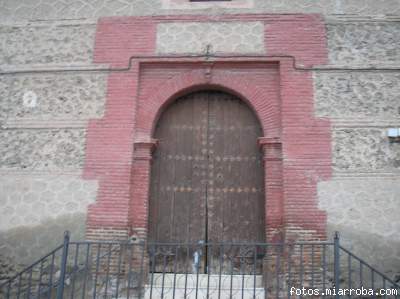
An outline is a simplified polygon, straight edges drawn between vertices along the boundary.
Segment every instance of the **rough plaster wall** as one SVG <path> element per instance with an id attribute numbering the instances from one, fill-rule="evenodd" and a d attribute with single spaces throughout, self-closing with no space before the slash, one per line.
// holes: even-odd
<path id="1" fill-rule="evenodd" d="M 106 95 L 107 73 L 95 72 L 63 72 L 62 70 L 77 66 L 87 66 L 92 64 L 92 55 L 96 25 L 81 21 L 62 23 L 41 22 L 23 25 L 9 25 L 0 27 L 0 71 L 11 72 L 0 76 L 0 281 L 18 271 L 23 266 L 46 253 L 60 243 L 65 230 L 71 230 L 73 239 L 84 240 L 87 206 L 96 200 L 97 182 L 82 180 L 82 169 L 85 155 L 86 127 L 89 119 L 103 117 Z M 37 103 L 31 107 L 24 104 L 24 96 L 28 93 L 34 93 L 37 97 Z M 51 74 L 40 70 L 54 68 L 61 70 Z M 21 70 L 29 73 L 14 74 Z"/>
<path id="2" fill-rule="evenodd" d="M 63 230 L 71 230 L 74 239 L 80 239 L 84 238 L 87 205 L 94 202 L 97 189 L 97 182 L 85 181 L 81 179 L 81 171 L 84 155 L 85 130 L 60 128 L 54 129 L 45 129 L 25 128 L 23 129 L 10 129 L 0 130 L 0 258 L 0 279 L 11 275 L 20 269 L 19 265 L 23 266 L 44 254 L 53 248 L 61 241 Z M 10 272 L 8 265 L 14 265 Z"/>
<path id="3" fill-rule="evenodd" d="M 393 278 L 400 274 L 400 235 L 398 215 L 400 215 L 400 143 L 391 143 L 387 136 L 387 128 L 392 127 L 400 127 L 399 95 L 400 91 L 400 76 L 398 71 L 342 71 L 319 71 L 314 73 L 315 99 L 315 112 L 317 116 L 330 118 L 333 126 L 332 147 L 334 176 L 332 180 L 318 184 L 319 207 L 327 212 L 329 234 L 336 230 L 340 231 L 344 245 L 373 265 Z M 341 65 L 345 64 L 363 66 L 373 65 L 384 66 L 391 62 L 393 67 L 400 64 L 400 51 L 398 47 L 398 23 L 376 24 L 366 24 L 362 23 L 357 26 L 353 24 L 336 24 L 328 28 L 331 63 Z"/>
<path id="4" fill-rule="evenodd" d="M 398 182 L 392 178 L 398 174 L 398 144 L 388 144 L 384 134 L 386 128 L 390 125 L 400 126 L 397 113 L 398 73 L 368 73 L 358 74 L 353 72 L 339 75 L 317 73 L 316 114 L 334 119 L 334 138 L 332 146 L 334 155 L 335 175 L 333 180 L 319 183 L 320 208 L 327 210 L 329 230 L 342 230 L 344 242 L 351 240 L 354 251 L 390 273 L 398 261 L 399 254 L 392 251 L 398 247 L 398 236 L 388 235 L 386 221 L 371 222 L 370 200 L 392 206 L 392 211 L 400 212 L 394 202 L 400 193 L 397 188 Z M 254 0 L 249 8 L 241 9 L 217 8 L 203 9 L 199 6 L 194 9 L 179 10 L 162 9 L 169 0 L 146 0 L 124 1 L 96 0 L 62 1 L 0 0 L 0 23 L 8 25 L 0 27 L 0 70 L 19 68 L 35 69 L 50 66 L 57 66 L 61 68 L 91 63 L 95 29 L 95 22 L 88 23 L 70 20 L 81 18 L 95 19 L 102 16 L 121 15 L 250 13 L 308 13 L 368 15 L 373 14 L 400 14 L 400 7 L 397 0 L 378 1 L 374 0 L 329 0 L 325 1 L 313 0 Z M 9 180 L 16 176 L 20 177 L 22 186 L 27 182 L 36 188 L 42 184 L 41 180 L 47 176 L 48 189 L 56 189 L 60 180 L 66 184 L 79 178 L 84 154 L 84 126 L 69 130 L 56 122 L 61 119 L 80 120 L 101 116 L 104 97 L 104 80 L 101 75 L 83 76 L 81 82 L 78 75 L 31 75 L 25 76 L 0 76 L 0 123 L 9 127 L 0 131 L 5 140 L 0 144 L 1 156 L 0 168 L 2 179 Z M 335 65 L 400 65 L 399 22 L 342 22 L 338 21 L 327 25 L 330 64 Z M 38 256 L 59 243 L 64 229 L 71 229 L 76 239 L 82 239 L 85 218 L 83 205 L 93 199 L 85 198 L 84 204 L 79 203 L 79 209 L 73 213 L 62 213 L 56 218 L 39 218 L 34 226 L 23 225 L 0 232 L 0 244 L 9 244 L 5 248 L 15 248 L 13 253 L 17 258 Z M 27 109 L 15 103 L 21 100 L 22 85 L 37 93 L 39 101 L 36 109 Z M 31 197 L 15 187 L 5 193 L 7 199 Z M 89 195 L 93 183 L 81 181 L 82 191 Z M 339 201 L 344 198 L 354 199 L 345 206 Z M 361 190 L 368 190 L 368 195 L 355 196 Z M 75 171 L 79 174 L 69 174 L 59 177 L 60 173 Z M 343 208 L 349 207 L 354 210 L 342 214 Z M 56 23 L 38 21 L 57 19 Z M 375 249 L 382 243 L 383 252 Z M 370 226 L 374 232 L 365 233 Z M 39 22 L 23 23 L 32 19 Z M 42 177 L 36 177 L 37 170 Z M 52 128 L 37 129 L 44 126 Z M 386 255 L 391 257 L 383 260 Z"/>
<path id="5" fill-rule="evenodd" d="M 54 247 L 62 238 L 62 231 L 71 227 L 74 233 L 74 239 L 83 237 L 86 210 L 88 205 L 96 200 L 97 183 L 92 181 L 83 181 L 80 176 L 68 175 L 44 175 L 40 174 L 36 176 L 30 175 L 25 176 L 15 175 L 3 176 L 0 180 L 0 216 L 0 252 L 7 256 L 17 258 L 20 262 L 29 261 L 38 257 L 41 253 L 40 248 L 48 248 L 48 241 Z M 65 228 L 61 228 L 64 224 L 68 224 Z M 73 226 L 71 221 L 76 222 Z M 33 240 L 31 245 L 29 240 Z"/>
<path id="6" fill-rule="evenodd" d="M 85 131 L 82 129 L 22 129 L 8 129 L 4 130 L 0 130 L 0 169 L 5 170 L 33 170 L 37 171 L 66 170 L 75 170 L 83 167 L 84 157 L 84 151 Z"/>
<path id="7" fill-rule="evenodd" d="M 157 52 L 161 54 L 168 53 L 205 53 L 208 45 L 210 45 L 209 53 L 247 53 L 260 54 L 264 53 L 264 24 L 261 22 L 221 22 L 215 23 L 206 22 L 202 23 L 188 22 L 162 23 L 157 26 Z"/>
<path id="8" fill-rule="evenodd" d="M 370 172 L 379 171 L 392 172 L 400 169 L 400 144 L 389 142 L 385 128 L 336 128 L 333 133 L 333 170 L 361 172 Z"/>
<path id="9" fill-rule="evenodd" d="M 87 205 L 95 201 L 97 189 L 97 182 L 83 180 L 81 175 L 85 154 L 86 127 L 88 119 L 101 117 L 104 112 L 107 74 L 97 73 L 59 73 L 51 74 L 43 73 L 24 75 L 14 75 L 0 76 L 0 100 L 0 253 L 0 279 L 10 275 L 19 269 L 18 265 L 28 263 L 42 255 L 60 243 L 64 230 L 70 229 L 74 239 L 84 239 Z M 37 104 L 33 107 L 26 107 L 23 102 L 23 95 L 28 91 L 33 91 L 38 97 Z"/>
<path id="10" fill-rule="evenodd" d="M 343 71 L 341 72 L 319 72 L 315 77 L 315 84 L 316 100 L 315 104 L 316 110 L 316 114 L 321 117 L 329 117 L 338 119 L 342 118 L 366 120 L 372 121 L 381 119 L 392 120 L 398 120 L 400 116 L 400 103 L 399 99 L 400 89 L 400 72 L 347 72 Z"/>
<path id="11" fill-rule="evenodd" d="M 383 23 L 379 22 L 373 23 L 348 23 L 340 23 L 332 24 L 327 26 L 327 32 L 330 63 L 335 64 L 346 65 L 350 64 L 371 65 L 376 65 L 400 63 L 400 22 L 391 22 Z"/>
<path id="12" fill-rule="evenodd" d="M 400 229 L 399 214 L 400 210 L 399 206 L 400 182 L 400 178 L 355 178 L 343 179 L 337 178 L 332 181 L 319 183 L 318 192 L 320 200 L 320 207 L 328 212 L 328 223 L 329 233 L 332 234 L 336 230 L 342 232 L 342 244 L 379 269 L 383 269 L 390 277 L 395 277 L 400 271 Z"/>
<path id="13" fill-rule="evenodd" d="M 53 120 L 86 120 L 90 118 L 98 118 L 102 116 L 104 112 L 104 97 L 106 89 L 106 80 L 107 74 L 101 73 L 83 73 L 76 73 L 42 74 L 34 75 L 0 76 L 0 122 L 5 122 L 17 119 L 20 121 L 28 119 Z M 26 107 L 23 102 L 23 95 L 28 92 L 34 92 L 37 96 L 37 105 L 34 107 Z"/>
<path id="14" fill-rule="evenodd" d="M 14 1 L 16 0 L 0 0 L 0 19 L 6 22 L 26 20 L 45 20 L 64 19 L 95 18 L 103 16 L 170 14 L 181 13 L 181 8 L 185 9 L 185 13 L 210 13 L 214 14 L 219 13 L 236 13 L 240 7 L 240 12 L 251 13 L 308 13 L 341 14 L 345 13 L 352 14 L 362 14 L 366 15 L 377 14 L 400 14 L 400 9 L 397 0 L 387 0 L 383 1 L 369 0 L 326 0 L 322 1 L 316 0 L 264 0 L 242 1 L 244 5 L 238 5 L 234 2 L 229 5 L 223 5 L 216 3 L 210 6 L 209 4 L 194 4 L 188 9 L 187 1 L 175 0 L 136 0 L 126 1 L 104 0 L 72 0 L 67 2 L 60 0 L 51 1 L 47 0 L 34 1 L 30 0 Z M 184 3 L 181 5 L 176 5 L 173 3 Z M 168 9 L 172 7 L 176 9 Z"/>
<path id="15" fill-rule="evenodd" d="M 0 27 L 0 70 L 12 66 L 24 66 L 31 64 L 65 64 L 69 63 L 78 64 L 91 64 L 96 26 L 95 24 L 70 23 L 62 24 L 42 23 L 39 22 L 32 25 L 18 26 L 8 25 Z M 0 16 L 0 23 L 2 19 Z"/>

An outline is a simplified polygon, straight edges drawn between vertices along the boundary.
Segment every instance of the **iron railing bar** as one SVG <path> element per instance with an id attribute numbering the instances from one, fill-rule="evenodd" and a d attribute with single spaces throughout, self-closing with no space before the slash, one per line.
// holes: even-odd
<path id="1" fill-rule="evenodd" d="M 348 289 L 351 289 L 352 287 L 352 276 L 351 278 L 352 273 L 351 256 L 352 255 L 348 255 Z M 352 298 L 352 296 L 350 292 L 349 294 L 349 298 Z"/>
<path id="2" fill-rule="evenodd" d="M 25 273 L 21 273 L 20 278 L 19 276 L 18 288 L 17 299 L 21 298 L 20 297 L 21 288 L 22 280 L 22 275 Z"/>
<path id="3" fill-rule="evenodd" d="M 185 245 L 186 249 L 186 254 L 187 256 L 185 264 L 186 271 L 185 272 L 185 276 L 184 293 L 184 298 L 188 297 L 187 296 L 187 288 L 188 274 L 189 268 L 188 263 L 190 259 L 190 250 L 189 245 Z"/>
<path id="4" fill-rule="evenodd" d="M 373 271 L 380 276 L 383 277 L 389 282 L 395 286 L 395 287 L 400 289 L 400 285 L 395 282 L 384 274 L 374 268 L 362 259 L 358 257 L 345 248 L 341 246 L 338 247 L 345 252 L 350 255 L 356 260 L 357 260 L 365 266 L 369 268 L 369 269 Z"/>
<path id="5" fill-rule="evenodd" d="M 243 266 L 245 257 L 240 257 L 240 272 L 242 277 L 241 282 L 241 298 L 244 299 L 244 284 L 245 282 L 244 277 L 244 273 Z"/>
<path id="6" fill-rule="evenodd" d="M 64 239 L 62 252 L 60 270 L 60 275 L 59 279 L 57 283 L 58 283 L 56 298 L 58 299 L 62 299 L 64 295 L 65 280 L 66 274 L 66 270 L 68 259 L 69 249 L 70 243 L 69 245 L 70 239 L 70 235 L 69 231 L 65 231 L 64 234 Z"/>
<path id="7" fill-rule="evenodd" d="M 82 295 L 82 299 L 84 299 L 85 298 L 86 288 L 87 281 L 89 269 L 89 261 L 90 249 L 90 245 L 91 244 L 87 243 L 85 263 L 85 268 L 84 266 L 85 272 L 84 278 L 83 280 Z"/>
<path id="8" fill-rule="evenodd" d="M 276 260 L 276 268 L 275 266 L 276 272 L 276 285 L 277 283 L 276 292 L 276 299 L 279 299 L 279 294 L 280 282 L 280 278 L 279 276 L 281 259 L 280 256 L 281 246 L 277 246 L 276 249 L 276 255 L 277 253 Z"/>
<path id="9" fill-rule="evenodd" d="M 323 259 L 322 264 L 322 268 L 323 274 L 322 272 L 323 288 L 324 292 L 326 288 L 326 245 L 323 245 L 323 250 L 322 255 L 323 253 L 322 259 Z"/>
<path id="10" fill-rule="evenodd" d="M 133 255 L 134 248 L 132 244 L 130 247 L 129 245 L 130 251 L 129 255 L 128 270 L 128 278 L 127 295 L 127 299 L 129 299 L 130 295 L 131 279 L 132 281 L 131 277 L 132 273 L 131 274 L 132 269 L 132 265 Z"/>
<path id="11" fill-rule="evenodd" d="M 55 251 L 52 255 L 51 262 L 50 272 L 49 279 L 48 290 L 48 294 L 47 298 L 50 299 L 51 297 L 52 291 L 53 277 L 54 269 L 55 255 Z"/>
<path id="12" fill-rule="evenodd" d="M 10 281 L 7 288 L 7 292 L 6 299 L 10 299 L 11 291 L 11 283 Z"/>
<path id="13" fill-rule="evenodd" d="M 254 246 L 253 261 L 253 299 L 257 298 L 256 297 L 256 284 L 257 274 L 256 276 L 257 268 L 257 245 Z"/>
<path id="14" fill-rule="evenodd" d="M 145 251 L 146 247 L 144 243 L 140 242 L 142 243 L 138 243 L 137 246 L 139 246 L 142 248 L 141 259 L 141 264 L 139 284 L 139 299 L 143 298 L 142 297 L 143 291 L 144 291 L 142 287 L 144 276 L 144 261 Z"/>
<path id="15" fill-rule="evenodd" d="M 74 268 L 73 266 L 74 272 L 77 267 L 77 263 L 79 252 L 79 244 L 76 244 L 75 252 L 74 263 Z M 75 287 L 76 275 L 73 275 L 71 287 L 71 293 L 70 298 L 73 299 L 74 297 Z"/>
<path id="16" fill-rule="evenodd" d="M 29 274 L 29 281 L 26 293 L 27 299 L 30 299 L 31 295 L 30 292 L 31 294 L 32 281 L 33 271 L 33 267 L 31 267 Z"/>
<path id="17" fill-rule="evenodd" d="M 175 246 L 175 252 L 174 267 L 173 284 L 173 294 L 172 298 L 175 299 L 176 288 L 176 284 L 177 268 L 177 263 L 179 262 L 178 253 L 179 255 L 178 246 Z"/>
<path id="18" fill-rule="evenodd" d="M 30 269 L 31 268 L 37 265 L 43 260 L 47 258 L 53 254 L 54 253 L 63 248 L 63 245 L 60 245 L 55 249 L 30 265 L 25 268 L 21 271 L 17 273 L 17 274 L 10 278 L 6 281 L 0 285 L 0 288 L 2 288 L 6 285 L 7 285 L 9 281 L 12 281 L 18 278 L 20 275 L 25 273 L 29 271 Z"/>
<path id="19" fill-rule="evenodd" d="M 314 245 L 311 245 L 311 288 L 314 289 L 314 260 L 315 250 Z"/>
<path id="20" fill-rule="evenodd" d="M 268 247 L 270 246 L 266 245 L 265 250 L 265 257 L 266 255 L 265 265 L 266 269 L 263 271 L 265 275 L 265 284 L 264 289 L 265 287 L 265 293 L 266 291 L 268 296 L 268 284 L 269 280 L 268 282 L 269 264 L 269 259 L 268 252 L 269 248 Z"/>
<path id="21" fill-rule="evenodd" d="M 42 281 L 43 267 L 44 261 L 43 259 L 40 265 L 40 273 L 39 277 L 38 288 L 37 297 L 40 298 L 41 294 L 41 287 Z"/>
<path id="22" fill-rule="evenodd" d="M 111 259 L 112 251 L 113 251 L 112 248 L 112 244 L 109 244 L 109 253 L 107 261 L 106 272 L 105 285 L 106 283 L 105 287 L 105 291 L 104 292 L 105 298 L 107 297 L 108 285 L 109 275 L 109 271 Z"/>
<path id="23" fill-rule="evenodd" d="M 9 299 L 10 298 L 11 288 L 11 280 L 8 285 L 6 299 Z"/>
<path id="24" fill-rule="evenodd" d="M 340 274 L 341 276 L 340 270 L 341 272 L 340 265 L 340 242 L 339 233 L 336 231 L 334 235 L 334 249 L 333 247 L 334 253 L 333 251 L 334 257 L 334 283 L 335 295 L 335 299 L 339 299 L 340 297 L 339 291 L 340 289 Z"/>
<path id="25" fill-rule="evenodd" d="M 288 299 L 292 298 L 291 297 L 291 292 L 290 294 L 291 286 L 291 260 L 292 252 L 292 248 L 289 244 L 288 255 L 287 261 L 288 265 L 288 285 L 287 289 L 288 295 Z"/>
<path id="26" fill-rule="evenodd" d="M 301 289 L 303 286 L 303 269 L 304 271 L 303 266 L 304 268 L 303 261 L 303 249 L 304 251 L 303 246 L 305 245 L 300 245 L 300 285 Z M 300 298 L 303 298 L 302 294 L 301 292 Z"/>
<path id="27" fill-rule="evenodd" d="M 373 298 L 376 298 L 375 289 L 374 289 L 375 287 L 374 271 L 372 269 L 370 270 L 371 272 L 371 286 L 372 290 L 374 290 L 374 293 Z"/>
<path id="28" fill-rule="evenodd" d="M 384 299 L 385 298 L 387 298 L 386 289 L 386 281 L 383 277 L 382 280 L 382 286 L 385 291 Z"/>
<path id="29" fill-rule="evenodd" d="M 197 246 L 198 244 L 199 243 L 185 242 L 148 242 L 147 245 L 152 246 L 169 246 L 167 245 L 174 246 Z M 208 242 L 206 243 L 202 243 L 203 246 L 218 246 L 222 245 L 235 246 L 247 246 L 249 245 L 248 241 L 247 243 L 243 242 Z M 305 242 L 294 242 L 289 244 L 296 245 L 334 245 L 334 243 L 332 242 L 318 241 L 309 241 Z M 276 246 L 280 246 L 288 244 L 289 243 L 284 242 L 268 243 L 253 242 L 255 243 L 251 243 L 251 245 L 263 246 L 270 245 Z M 101 243 L 107 243 L 106 241 L 102 241 Z"/>
<path id="30" fill-rule="evenodd" d="M 150 272 L 151 270 L 150 288 L 150 299 L 152 299 L 153 287 L 154 281 L 155 263 L 155 247 L 153 247 L 151 251 L 150 249 L 151 257 L 151 267 Z M 129 296 L 128 297 L 129 299 Z"/>
<path id="31" fill-rule="evenodd" d="M 116 288 L 116 292 L 115 297 L 118 298 L 119 292 L 119 288 L 121 272 L 122 256 L 123 244 L 120 244 L 119 249 L 118 263 L 117 270 L 117 275 Z"/>
<path id="32" fill-rule="evenodd" d="M 195 250 L 196 258 L 198 260 L 195 260 L 196 272 L 196 286 L 195 295 L 195 299 L 198 299 L 198 295 L 199 279 L 199 267 L 201 259 L 201 254 L 197 252 L 201 252 L 201 248 L 199 251 L 198 247 L 196 251 Z"/>
<path id="33" fill-rule="evenodd" d="M 207 259 L 205 264 L 206 268 L 207 278 L 207 283 L 206 298 L 209 299 L 210 283 L 210 277 L 211 267 L 209 267 L 209 263 L 212 263 L 211 258 L 212 260 L 212 248 L 210 245 L 209 247 L 205 247 L 205 248 L 207 255 Z"/>
<path id="34" fill-rule="evenodd" d="M 375 286 L 375 281 L 374 272 L 371 268 L 370 270 L 371 274 L 371 287 L 374 291 L 374 292 L 373 298 L 376 298 L 375 290 L 374 290 Z"/>
<path id="35" fill-rule="evenodd" d="M 234 257 L 232 256 L 230 260 L 230 297 L 228 298 L 232 298 L 233 284 L 233 261 Z M 230 247 L 230 251 L 232 252 L 232 247 Z"/>
<path id="36" fill-rule="evenodd" d="M 219 246 L 220 250 L 220 258 L 219 273 L 218 294 L 218 299 L 222 298 L 221 297 L 221 290 L 222 274 L 222 270 L 224 259 L 224 245 L 222 244 Z"/>
<path id="37" fill-rule="evenodd" d="M 100 260 L 100 252 L 102 243 L 98 243 L 97 250 L 96 263 L 95 274 L 95 278 L 93 288 L 93 299 L 96 299 L 97 295 L 96 297 L 97 283 L 98 275 Z"/>
<path id="38" fill-rule="evenodd" d="M 165 254 L 163 254 L 163 262 L 162 277 L 161 294 L 161 299 L 165 298 L 164 297 L 165 278 L 166 267 L 167 259 L 167 255 Z"/>

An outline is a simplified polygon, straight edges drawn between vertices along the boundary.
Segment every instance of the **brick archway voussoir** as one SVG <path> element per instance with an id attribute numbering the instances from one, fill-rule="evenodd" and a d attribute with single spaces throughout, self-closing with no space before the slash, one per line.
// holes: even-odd
<path id="1" fill-rule="evenodd" d="M 210 88 L 217 89 L 231 93 L 239 97 L 246 102 L 255 113 L 260 122 L 264 136 L 269 135 L 273 132 L 276 133 L 279 126 L 279 111 L 265 96 L 260 88 L 249 80 L 242 77 L 238 78 L 234 75 L 216 75 L 211 77 L 207 77 L 204 70 L 195 70 L 177 75 L 167 80 L 147 98 L 146 102 L 141 104 L 137 114 L 136 131 L 137 140 L 150 140 L 159 117 L 166 107 L 176 98 L 186 93 L 197 90 Z"/>

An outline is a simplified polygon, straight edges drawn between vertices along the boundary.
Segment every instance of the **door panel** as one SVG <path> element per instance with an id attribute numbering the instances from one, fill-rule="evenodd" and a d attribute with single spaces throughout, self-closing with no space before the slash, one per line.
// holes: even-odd
<path id="1" fill-rule="evenodd" d="M 193 93 L 178 99 L 162 114 L 155 131 L 155 138 L 159 139 L 159 145 L 154 154 L 150 196 L 149 219 L 149 242 L 183 242 L 196 244 L 200 242 L 218 243 L 227 242 L 240 242 L 244 243 L 264 241 L 264 210 L 263 169 L 261 153 L 257 145 L 257 139 L 262 133 L 256 117 L 247 105 L 237 97 L 221 92 L 210 91 Z M 194 255 L 201 254 L 204 260 L 207 253 L 209 257 L 209 269 L 212 269 L 213 260 L 217 258 L 206 247 L 201 250 L 190 250 L 186 249 L 179 253 L 171 253 L 171 259 L 179 259 L 178 268 L 184 270 L 193 266 Z M 227 256 L 241 255 L 235 250 L 231 249 L 223 253 Z M 205 271 L 204 262 L 199 269 Z M 156 262 L 159 271 L 161 260 Z M 167 263 L 164 254 L 163 267 Z"/>

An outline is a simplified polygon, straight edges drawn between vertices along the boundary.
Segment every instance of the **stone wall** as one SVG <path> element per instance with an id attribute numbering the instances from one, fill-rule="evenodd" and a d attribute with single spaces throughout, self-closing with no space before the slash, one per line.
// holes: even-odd
<path id="1" fill-rule="evenodd" d="M 0 112 L 0 121 L 6 122 L 15 120 L 22 121 L 32 120 L 41 121 L 53 121 L 68 120 L 72 121 L 85 120 L 92 118 L 101 118 L 104 112 L 104 98 L 106 87 L 106 74 L 102 73 L 83 73 L 76 72 L 72 73 L 41 73 L 33 75 L 24 75 L 0 76 L 0 97 L 1 101 Z M 34 105 L 28 105 L 24 101 L 24 96 L 28 93 L 33 93 L 36 97 L 36 101 Z"/>
<path id="2" fill-rule="evenodd" d="M 50 64 L 90 64 L 92 59 L 92 54 L 94 42 L 94 36 L 96 28 L 95 24 L 77 23 L 72 22 L 52 24 L 51 22 L 37 23 L 22 25 L 4 25 L 0 27 L 0 70 L 18 66 L 26 67 L 27 65 Z M 0 24 L 3 19 L 0 16 Z M 0 8 L 0 11 L 5 11 Z"/>
<path id="3" fill-rule="evenodd" d="M 72 229 L 74 239 L 84 238 L 84 230 L 85 216 L 88 205 L 96 200 L 97 183 L 93 181 L 84 181 L 77 175 L 48 175 L 39 174 L 35 176 L 31 175 L 9 175 L 0 178 L 0 212 L 2 216 L 0 220 L 0 250 L 4 255 L 17 258 L 21 262 L 26 262 L 36 258 L 42 254 L 42 249 L 49 249 L 59 244 L 62 239 L 62 232 L 67 229 Z"/>
<path id="4" fill-rule="evenodd" d="M 399 195 L 400 144 L 390 141 L 387 135 L 387 128 L 400 127 L 400 106 L 398 97 L 400 90 L 400 72 L 392 68 L 400 67 L 400 55 L 399 22 L 359 22 L 334 20 L 327 25 L 330 66 L 343 70 L 314 71 L 315 115 L 332 120 L 332 157 L 333 177 L 330 181 L 320 182 L 317 189 L 321 208 L 326 211 L 328 219 L 328 230 L 330 234 L 336 230 L 340 231 L 344 245 L 373 265 L 393 278 L 400 274 L 400 254 L 398 250 L 400 237 L 397 217 L 400 213 Z"/>
<path id="5" fill-rule="evenodd" d="M 400 263 L 400 222 L 398 221 L 399 209 L 400 180 L 398 176 L 386 178 L 382 177 L 361 177 L 341 178 L 338 176 L 331 181 L 325 182 L 320 182 L 318 190 L 320 201 L 320 207 L 328 212 L 328 226 L 330 235 L 336 230 L 341 232 L 342 236 L 342 245 L 351 250 L 359 256 L 365 259 L 375 267 L 382 270 L 391 277 L 395 277 L 399 275 Z"/>
<path id="6" fill-rule="evenodd" d="M 400 165 L 400 143 L 389 143 L 386 134 L 387 127 L 400 127 L 400 74 L 398 70 L 349 70 L 345 68 L 391 68 L 400 67 L 400 7 L 396 1 L 354 0 L 311 0 L 242 0 L 230 3 L 198 3 L 189 6 L 181 0 L 151 0 L 117 1 L 96 0 L 64 1 L 0 0 L 0 109 L 0 256 L 6 256 L 6 264 L 20 262 L 27 263 L 60 243 L 64 229 L 71 229 L 74 239 L 83 239 L 87 207 L 96 200 L 97 181 L 82 180 L 82 169 L 86 153 L 86 131 L 88 120 L 102 118 L 105 113 L 105 98 L 108 72 L 85 70 L 94 68 L 93 55 L 97 18 L 104 16 L 194 14 L 210 14 L 218 20 L 219 14 L 238 13 L 320 13 L 325 15 L 330 67 L 344 68 L 340 70 L 314 71 L 315 116 L 332 120 L 332 163 L 334 175 L 332 180 L 319 183 L 318 192 L 321 209 L 327 212 L 329 231 L 340 230 L 344 241 L 353 251 L 392 276 L 399 271 L 399 227 L 394 215 L 400 213 L 398 201 L 400 194 L 398 178 Z M 217 45 L 210 52 L 269 54 L 263 45 L 262 24 L 258 22 L 245 25 L 238 23 L 236 29 L 226 33 L 226 26 L 212 27 L 208 24 L 175 24 L 171 22 L 157 25 L 157 53 L 203 53 L 208 43 Z M 34 98 L 34 103 L 26 102 L 27 95 Z M 393 16 L 366 17 L 366 16 L 388 14 Z"/>
<path id="7" fill-rule="evenodd" d="M 329 50 L 329 56 L 331 64 L 350 65 L 356 64 L 363 65 L 399 64 L 400 58 L 400 22 L 345 22 L 332 24 L 327 26 L 327 34 Z"/>
<path id="8" fill-rule="evenodd" d="M 38 129 L 34 130 L 30 129 L 6 129 L 0 131 L 0 169 L 5 170 L 13 169 L 20 170 L 39 170 L 43 171 L 60 170 L 75 170 L 83 167 L 84 157 L 84 148 L 85 132 L 81 129 Z"/>
<path id="9" fill-rule="evenodd" d="M 316 114 L 321 117 L 328 117 L 338 119 L 345 119 L 352 120 L 356 119 L 363 120 L 367 120 L 371 122 L 382 120 L 391 120 L 396 121 L 400 116 L 400 103 L 398 96 L 400 93 L 400 73 L 395 71 L 387 72 L 350 72 L 342 71 L 340 72 L 318 72 L 315 77 L 315 86 L 316 98 L 315 104 Z"/>
<path id="10" fill-rule="evenodd" d="M 237 0 L 230 3 L 192 3 L 189 6 L 186 0 L 146 0 L 124 1 L 90 0 L 73 0 L 66 2 L 61 0 L 53 1 L 48 1 L 44 0 L 38 1 L 22 0 L 24 1 L 5 0 L 0 1 L 0 19 L 8 22 L 12 22 L 24 20 L 48 20 L 94 18 L 105 16 L 137 15 L 169 14 L 180 14 L 184 9 L 186 13 L 199 14 L 205 14 L 210 13 L 210 9 L 213 14 L 222 13 L 235 13 L 239 12 L 248 13 L 310 13 L 333 14 L 368 15 L 388 14 L 393 15 L 400 15 L 400 9 L 397 2 L 392 0 L 379 1 L 371 0 L 327 0 L 323 1 L 315 0 Z"/>
<path id="11" fill-rule="evenodd" d="M 102 117 L 104 113 L 107 78 L 107 72 L 67 71 L 79 67 L 91 67 L 96 23 L 81 22 L 62 23 L 40 22 L 22 25 L 6 25 L 0 27 L 0 276 L 0 280 L 10 276 L 27 264 L 59 245 L 65 230 L 71 230 L 73 240 L 81 240 L 85 238 L 85 225 L 88 206 L 96 201 L 97 187 L 97 180 L 82 180 L 82 171 L 85 159 L 86 129 L 89 120 Z"/>

